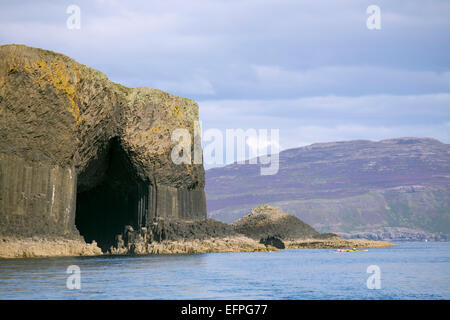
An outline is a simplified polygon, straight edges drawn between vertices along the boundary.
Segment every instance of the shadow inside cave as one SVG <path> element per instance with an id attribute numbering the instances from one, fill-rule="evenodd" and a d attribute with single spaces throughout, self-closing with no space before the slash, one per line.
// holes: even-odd
<path id="1" fill-rule="evenodd" d="M 139 178 L 127 154 L 122 148 L 118 138 L 114 138 L 110 142 L 106 151 L 95 160 L 91 162 L 86 170 L 78 176 L 75 224 L 85 241 L 91 243 L 94 239 L 104 253 L 115 243 L 116 235 L 121 234 L 127 224 L 135 228 L 143 226 L 143 218 L 148 210 L 149 203 L 148 199 L 149 184 Z"/>

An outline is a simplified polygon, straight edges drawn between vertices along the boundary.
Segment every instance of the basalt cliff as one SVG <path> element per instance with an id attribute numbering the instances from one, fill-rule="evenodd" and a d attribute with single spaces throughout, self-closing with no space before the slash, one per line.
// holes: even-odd
<path id="1" fill-rule="evenodd" d="M 192 153 L 197 135 L 193 125 L 198 119 L 198 105 L 193 101 L 150 88 L 128 88 L 112 82 L 102 73 L 79 63 L 66 56 L 49 51 L 20 45 L 0 45 L 0 237 L 57 237 L 63 239 L 81 239 L 80 234 L 88 242 L 96 241 L 102 249 L 110 248 L 127 225 L 138 231 L 152 224 L 155 219 L 206 220 L 206 207 L 204 189 L 204 170 L 202 164 L 173 164 L 170 152 L 179 141 L 172 141 L 171 134 L 177 128 L 187 129 L 191 135 Z"/>

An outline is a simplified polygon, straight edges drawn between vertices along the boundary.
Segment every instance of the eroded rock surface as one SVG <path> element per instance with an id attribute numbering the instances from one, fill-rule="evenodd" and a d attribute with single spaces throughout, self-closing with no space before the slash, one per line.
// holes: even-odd
<path id="1" fill-rule="evenodd" d="M 194 101 L 149 88 L 128 88 L 112 82 L 102 73 L 79 63 L 61 54 L 20 45 L 0 45 L 0 236 L 24 236 L 47 235 L 77 238 L 80 232 L 88 242 L 97 240 L 99 246 L 108 247 L 114 240 L 111 236 L 121 233 L 125 224 L 144 228 L 156 217 L 180 219 L 206 219 L 206 209 L 204 191 L 204 170 L 202 164 L 174 164 L 171 160 L 171 149 L 179 142 L 170 140 L 173 130 L 179 127 L 190 131 L 192 151 L 197 137 L 193 125 L 198 119 L 198 106 Z"/>
<path id="2" fill-rule="evenodd" d="M 226 252 L 236 252 L 269 251 L 275 249 L 262 244 L 255 240 L 247 237 L 234 231 L 233 227 L 224 223 L 212 219 L 198 220 L 178 220 L 163 218 L 156 218 L 149 226 L 135 230 L 130 226 L 126 226 L 121 234 L 117 236 L 115 244 L 109 248 L 109 252 L 113 254 L 153 254 L 158 253 L 162 254 L 185 253 Z"/>

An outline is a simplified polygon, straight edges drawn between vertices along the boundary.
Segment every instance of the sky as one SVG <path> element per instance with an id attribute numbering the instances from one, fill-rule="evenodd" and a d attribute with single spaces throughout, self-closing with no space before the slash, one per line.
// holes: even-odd
<path id="1" fill-rule="evenodd" d="M 450 144 L 450 1 L 334 0 L 315 1 L 285 0 L 203 0 L 119 1 L 111 0 L 77 1 L 0 1 L 0 44 L 16 43 L 47 49 L 65 54 L 80 62 L 103 72 L 113 81 L 131 87 L 142 86 L 156 88 L 197 101 L 203 129 L 279 129 L 279 148 L 284 149 L 322 142 L 361 139 L 376 140 L 410 136 L 435 138 Z M 365 11 L 371 4 L 380 7 L 380 29 L 369 29 L 365 23 L 371 14 Z M 69 29 L 66 22 L 71 15 L 66 9 L 72 4 L 80 7 L 80 29 Z"/>

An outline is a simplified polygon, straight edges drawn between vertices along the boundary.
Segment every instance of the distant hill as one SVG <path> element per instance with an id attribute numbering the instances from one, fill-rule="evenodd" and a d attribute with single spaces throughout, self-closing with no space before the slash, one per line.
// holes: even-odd
<path id="1" fill-rule="evenodd" d="M 214 168 L 206 171 L 206 188 L 208 216 L 229 224 L 247 214 L 253 207 L 263 204 L 270 204 L 298 217 L 321 232 L 337 232 L 352 233 L 382 230 L 387 227 L 405 230 L 421 230 L 431 233 L 450 234 L 450 145 L 428 138 L 400 138 L 376 142 L 363 140 L 314 144 L 309 146 L 284 151 L 280 153 L 280 168 L 278 174 L 270 176 L 260 176 L 259 165 L 234 164 L 219 168 Z"/>

